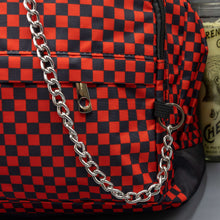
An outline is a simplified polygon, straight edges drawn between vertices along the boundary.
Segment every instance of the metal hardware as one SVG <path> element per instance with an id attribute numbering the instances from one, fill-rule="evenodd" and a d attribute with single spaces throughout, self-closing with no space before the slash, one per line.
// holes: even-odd
<path id="1" fill-rule="evenodd" d="M 183 117 L 182 118 L 181 123 L 175 126 L 170 125 L 166 126 L 159 120 L 162 127 L 166 129 L 167 134 L 163 137 L 163 146 L 161 150 L 161 158 L 159 162 L 159 171 L 157 175 L 157 183 L 153 183 L 150 187 L 139 192 L 129 192 L 125 193 L 118 189 L 114 187 L 114 184 L 108 180 L 106 176 L 100 169 L 97 163 L 93 159 L 91 155 L 86 149 L 85 143 L 78 141 L 78 136 L 76 132 L 73 128 L 74 122 L 69 116 L 70 111 L 66 104 L 66 100 L 59 82 L 57 79 L 57 74 L 54 68 L 54 63 L 51 57 L 49 47 L 48 47 L 46 38 L 43 32 L 43 28 L 41 23 L 39 20 L 39 16 L 35 16 L 35 20 L 32 20 L 33 15 L 39 14 L 36 8 L 36 4 L 35 0 L 24 0 L 23 3 L 27 11 L 27 18 L 30 25 L 30 30 L 33 36 L 33 42 L 37 50 L 37 55 L 40 60 L 41 68 L 42 69 L 45 81 L 47 84 L 49 93 L 51 94 L 53 103 L 57 108 L 57 113 L 63 120 L 63 124 L 69 131 L 69 139 L 73 142 L 74 146 L 74 152 L 78 155 L 80 162 L 84 165 L 85 169 L 92 177 L 95 182 L 102 187 L 104 191 L 109 192 L 116 198 L 120 200 L 123 200 L 129 204 L 135 204 L 141 202 L 146 202 L 150 200 L 154 196 L 159 194 L 162 186 L 165 181 L 167 181 L 168 176 L 168 172 L 170 168 L 171 164 L 171 158 L 173 153 L 172 144 L 173 142 L 172 131 L 178 128 L 182 125 Z M 37 39 L 43 39 L 43 44 L 38 44 Z M 47 74 L 53 74 L 54 78 L 48 79 Z M 183 112 L 178 105 L 172 104 L 172 105 L 177 107 L 181 112 Z"/>
<path id="2" fill-rule="evenodd" d="M 183 110 L 178 104 L 174 103 L 166 103 L 166 105 L 169 105 L 177 108 L 181 114 L 181 119 L 177 125 L 173 126 L 172 127 L 173 130 L 177 130 L 181 127 L 184 122 L 185 118 L 185 115 Z M 158 118 L 159 124 L 165 129 L 167 129 L 167 126 L 166 125 L 162 123 L 161 118 Z"/>
<path id="3" fill-rule="evenodd" d="M 76 83 L 76 87 L 78 98 L 77 102 L 78 102 L 79 107 L 79 111 L 82 113 L 88 113 L 92 111 L 92 109 L 89 93 L 88 88 L 86 83 Z"/>

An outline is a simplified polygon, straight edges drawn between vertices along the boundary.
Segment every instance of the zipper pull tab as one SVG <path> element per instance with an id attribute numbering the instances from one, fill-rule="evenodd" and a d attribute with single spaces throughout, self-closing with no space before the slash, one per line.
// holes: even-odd
<path id="1" fill-rule="evenodd" d="M 85 113 L 83 114 L 89 113 L 93 110 L 92 109 L 90 97 L 87 85 L 86 83 L 76 83 L 76 87 L 78 99 L 77 101 L 78 103 L 80 113 Z"/>

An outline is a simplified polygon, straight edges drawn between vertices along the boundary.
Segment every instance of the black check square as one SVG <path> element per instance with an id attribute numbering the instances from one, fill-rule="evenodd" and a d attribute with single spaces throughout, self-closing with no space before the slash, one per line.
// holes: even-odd
<path id="1" fill-rule="evenodd" d="M 95 29 L 103 29 L 103 18 L 93 17 L 92 18 L 92 28 Z"/>
<path id="2" fill-rule="evenodd" d="M 105 0 L 92 0 L 92 5 L 103 5 L 103 1 Z"/>
<path id="3" fill-rule="evenodd" d="M 7 14 L 13 14 L 11 15 L 15 14 L 19 14 L 19 4 L 14 2 L 8 2 L 7 5 Z"/>
<path id="4" fill-rule="evenodd" d="M 15 134 L 15 124 L 13 123 L 5 123 L 4 126 L 4 133 L 7 134 Z"/>
<path id="5" fill-rule="evenodd" d="M 79 28 L 80 26 L 80 18 L 76 16 L 68 16 L 68 27 L 71 28 Z"/>
<path id="6" fill-rule="evenodd" d="M 115 8 L 111 7 L 104 6 L 104 17 L 107 18 L 114 18 L 114 9 Z"/>
<path id="7" fill-rule="evenodd" d="M 78 40 L 69 40 L 68 43 L 68 51 L 73 52 L 79 52 L 80 44 Z M 80 67 L 80 63 L 79 59 L 80 60 L 79 58 L 75 58 L 75 62 L 70 62 L 70 67 L 71 69 L 76 69 L 80 69 L 81 65 Z M 73 61 L 73 59 L 70 60 Z M 71 67 L 72 66 L 73 66 L 72 68 Z"/>
<path id="8" fill-rule="evenodd" d="M 56 6 L 56 15 L 67 15 L 68 13 L 68 4 L 61 3 L 57 3 Z"/>
<path id="9" fill-rule="evenodd" d="M 7 49 L 7 40 L 5 39 L 0 39 L 0 51 L 6 51 Z M 6 63 L 1 60 L 0 61 L 2 63 L 4 63 L 4 65 L 7 65 L 7 61 Z M 0 67 L 3 68 L 3 66 Z M 3 58 L 4 60 L 4 57 Z"/>
<path id="10" fill-rule="evenodd" d="M 104 30 L 103 33 L 103 41 L 106 42 L 113 42 L 113 38 L 114 32 L 110 30 Z"/>
<path id="11" fill-rule="evenodd" d="M 93 41 L 92 44 L 92 52 L 97 53 L 102 53 L 103 51 L 103 43 L 99 41 Z"/>
<path id="12" fill-rule="evenodd" d="M 0 27 L 5 27 L 5 26 L 7 23 L 7 15 L 1 15 L 0 13 L 0 19 L 1 23 L 0 21 Z"/>
<path id="13" fill-rule="evenodd" d="M 80 5 L 80 16 L 82 16 L 91 17 L 92 15 L 92 6 L 90 5 Z"/>
<path id="14" fill-rule="evenodd" d="M 117 31 L 124 31 L 124 20 L 115 19 L 115 26 L 114 30 Z"/>
<path id="15" fill-rule="evenodd" d="M 14 69 L 10 68 L 8 73 L 9 75 L 9 80 L 15 81 L 19 81 L 20 79 L 20 69 L 16 69 L 18 68 Z"/>
<path id="16" fill-rule="evenodd" d="M 68 29 L 66 28 L 56 28 L 56 38 L 59 39 L 67 39 L 68 37 Z"/>
<path id="17" fill-rule="evenodd" d="M 44 24 L 45 22 L 44 26 L 47 27 L 56 27 L 56 16 L 54 15 L 45 15 L 44 18 Z"/>
<path id="18" fill-rule="evenodd" d="M 91 29 L 80 29 L 80 34 L 81 38 L 79 38 L 83 41 L 86 40 L 84 41 L 89 40 L 90 40 L 92 35 L 92 33 Z"/>

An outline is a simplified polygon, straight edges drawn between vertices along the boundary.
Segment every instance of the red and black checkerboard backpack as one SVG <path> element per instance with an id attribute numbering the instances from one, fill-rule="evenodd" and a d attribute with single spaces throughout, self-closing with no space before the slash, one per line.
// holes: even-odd
<path id="1" fill-rule="evenodd" d="M 207 56 L 207 47 L 201 21 L 187 0 L 39 0 L 1 0 L 0 5 L 0 213 L 26 212 L 57 213 L 139 212 L 151 210 L 156 211 L 179 206 L 190 198 L 199 186 L 204 170 L 203 150 L 196 112 L 197 99 Z"/>

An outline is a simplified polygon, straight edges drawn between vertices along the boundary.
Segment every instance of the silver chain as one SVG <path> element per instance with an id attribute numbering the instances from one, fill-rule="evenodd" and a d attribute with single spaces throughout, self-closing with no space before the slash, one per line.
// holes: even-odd
<path id="1" fill-rule="evenodd" d="M 69 116 L 70 112 L 69 108 L 66 104 L 66 99 L 62 91 L 61 85 L 58 79 L 53 59 L 51 57 L 50 49 L 47 44 L 47 40 L 45 35 L 44 35 L 42 23 L 40 22 L 40 18 L 39 13 L 36 8 L 37 8 L 36 1 L 34 0 L 24 0 L 23 2 L 24 6 L 27 11 L 27 19 L 30 25 L 30 30 L 33 37 L 33 42 L 36 48 L 37 56 L 40 60 L 40 65 L 43 72 L 43 76 L 48 88 L 48 90 L 52 97 L 52 102 L 57 108 L 57 113 L 59 117 L 63 119 L 63 123 L 64 127 L 68 129 L 69 133 L 69 139 L 73 142 L 74 146 L 74 151 L 78 156 L 80 161 L 84 166 L 89 175 L 91 175 L 94 181 L 103 188 L 104 191 L 109 192 L 115 197 L 120 200 L 124 200 L 130 204 L 134 204 L 140 202 L 146 202 L 150 200 L 152 196 L 158 195 L 164 182 L 168 179 L 168 172 L 172 163 L 170 162 L 173 152 L 172 145 L 173 141 L 172 132 L 174 127 L 170 125 L 165 127 L 167 131 L 167 135 L 164 136 L 163 141 L 163 146 L 161 150 L 161 158 L 159 164 L 159 171 L 157 175 L 157 183 L 152 184 L 149 188 L 138 192 L 129 192 L 125 193 L 118 189 L 114 187 L 113 183 L 107 179 L 106 175 L 100 170 L 99 166 L 93 159 L 90 153 L 86 149 L 85 143 L 78 141 L 78 136 L 76 132 L 73 128 L 74 122 Z"/>

